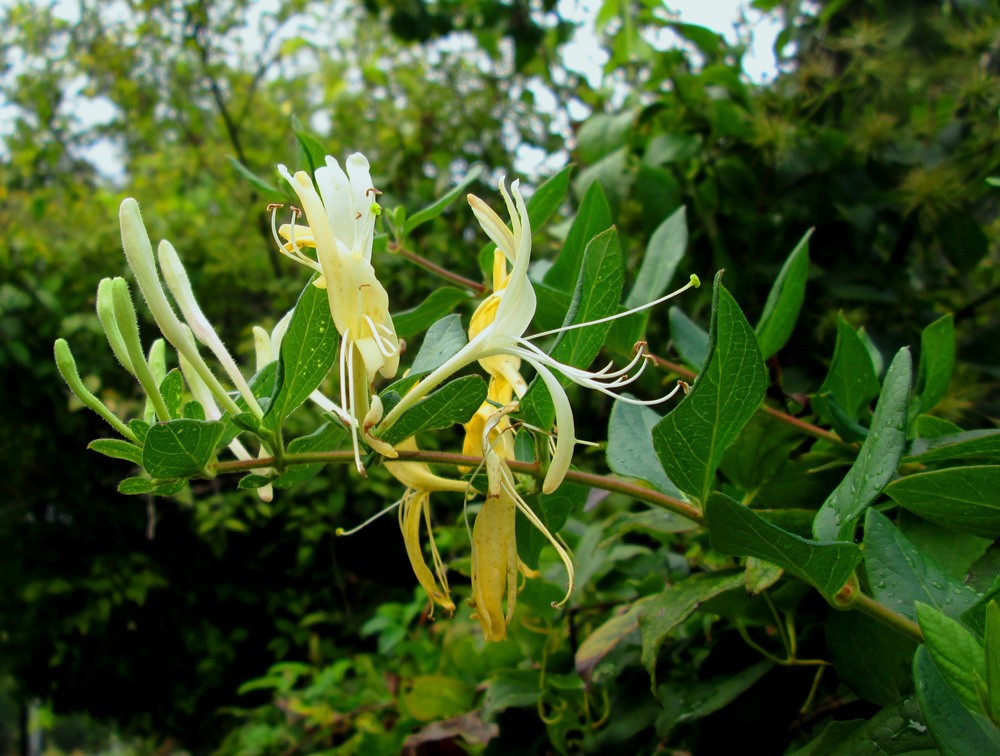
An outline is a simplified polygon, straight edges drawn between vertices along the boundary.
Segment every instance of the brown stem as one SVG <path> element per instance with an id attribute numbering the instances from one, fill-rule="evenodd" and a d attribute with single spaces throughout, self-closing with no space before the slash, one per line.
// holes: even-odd
<path id="1" fill-rule="evenodd" d="M 480 295 L 486 293 L 486 285 L 472 280 L 450 271 L 394 242 L 390 242 L 388 248 L 391 253 L 396 254 L 434 274 L 448 281 L 473 291 Z"/>
<path id="2" fill-rule="evenodd" d="M 792 415 L 774 408 L 766 404 L 761 404 L 758 409 L 779 421 L 796 428 L 806 434 L 846 448 L 852 448 L 852 445 L 841 439 L 837 434 L 802 420 Z M 697 374 L 684 366 L 652 354 L 647 354 L 648 358 L 652 360 L 657 366 L 675 373 L 685 380 L 692 381 L 696 378 Z"/>

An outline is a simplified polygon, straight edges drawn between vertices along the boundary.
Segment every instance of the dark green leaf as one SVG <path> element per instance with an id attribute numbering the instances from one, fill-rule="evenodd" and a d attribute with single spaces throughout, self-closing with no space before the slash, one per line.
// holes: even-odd
<path id="1" fill-rule="evenodd" d="M 138 477 L 132 477 L 123 480 L 119 483 L 117 489 L 119 493 L 126 495 L 140 495 L 152 492 L 157 486 L 157 482 L 148 478 Z"/>
<path id="2" fill-rule="evenodd" d="M 767 385 L 767 372 L 761 359 L 755 336 L 735 301 L 721 283 L 721 273 L 715 280 L 709 347 L 705 365 L 688 394 L 654 429 L 653 438 L 658 457 L 667 475 L 682 491 L 702 502 L 706 500 L 719 463 L 727 446 L 732 442 L 760 404 Z"/>
<path id="3" fill-rule="evenodd" d="M 919 473 L 896 480 L 886 488 L 886 493 L 901 506 L 938 525 L 992 540 L 1000 537 L 1000 500 L 996 494 L 1000 489 L 1000 466 L 970 466 Z"/>
<path id="4" fill-rule="evenodd" d="M 608 427 L 608 441 L 606 456 L 609 468 L 619 475 L 641 479 L 651 484 L 654 488 L 662 493 L 679 498 L 683 496 L 663 471 L 656 454 L 651 437 L 651 430 L 661 418 L 656 412 L 649 407 L 618 401 L 613 404 Z"/>
<path id="5" fill-rule="evenodd" d="M 774 477 L 783 466 L 788 463 L 792 451 L 802 444 L 803 438 L 799 431 L 765 413 L 756 413 L 744 427 L 737 438 L 724 454 L 719 468 L 728 481 L 747 492 L 755 492 Z"/>
<path id="6" fill-rule="evenodd" d="M 987 687 L 985 706 L 987 714 L 994 723 L 1000 722 L 1000 607 L 995 600 L 991 600 L 986 608 L 984 663 L 986 672 L 979 678 Z"/>
<path id="7" fill-rule="evenodd" d="M 646 597 L 636 601 L 625 612 L 614 615 L 600 626 L 583 641 L 575 655 L 575 666 L 578 673 L 585 681 L 590 682 L 594 669 L 607 654 L 630 635 L 639 629 L 639 617 L 643 607 L 654 597 Z"/>
<path id="8" fill-rule="evenodd" d="M 434 291 L 420 304 L 412 309 L 393 314 L 393 322 L 397 335 L 401 338 L 409 338 L 428 329 L 432 324 L 455 310 L 458 304 L 469 300 L 469 294 L 462 290 L 451 287 L 443 287 Z"/>
<path id="9" fill-rule="evenodd" d="M 881 710 L 868 720 L 834 721 L 824 729 L 820 736 L 790 756 L 935 756 L 936 752 L 933 741 L 927 732 L 920 709 L 915 697 L 911 695 Z"/>
<path id="10" fill-rule="evenodd" d="M 89 443 L 87 448 L 109 457 L 126 460 L 138 465 L 142 466 L 142 448 L 132 443 L 118 439 L 97 439 Z"/>
<path id="11" fill-rule="evenodd" d="M 924 639 L 927 652 L 944 679 L 967 709 L 982 713 L 975 681 L 975 674 L 985 681 L 987 672 L 983 649 L 972 633 L 955 620 L 926 604 L 916 602 L 916 614 Z"/>
<path id="12" fill-rule="evenodd" d="M 612 226 L 612 218 L 610 209 L 600 185 L 594 183 L 584 196 L 574 221 L 568 233 L 560 253 L 544 276 L 544 283 L 560 291 L 571 292 L 579 279 L 585 248 L 594 237 Z M 543 328 L 557 327 L 558 322 L 550 324 L 540 321 Z"/>
<path id="13" fill-rule="evenodd" d="M 239 481 L 238 488 L 242 490 L 255 490 L 270 484 L 274 480 L 272 476 L 256 474 L 249 474 L 242 477 Z"/>
<path id="14" fill-rule="evenodd" d="M 928 729 L 942 753 L 948 756 L 985 756 L 989 754 L 1000 754 L 1000 733 L 994 725 L 985 718 L 966 709 L 958 697 L 947 684 L 925 648 L 919 648 L 914 658 L 913 673 L 917 693 Z"/>
<path id="15" fill-rule="evenodd" d="M 602 113 L 595 114 L 584 122 L 577 135 L 577 152 L 582 163 L 590 164 L 625 145 L 633 129 L 638 113 L 636 109 L 631 109 L 613 115 Z"/>
<path id="16" fill-rule="evenodd" d="M 569 482 L 565 482 L 551 494 L 538 494 L 525 500 L 553 536 L 564 527 L 569 517 L 582 511 L 590 489 L 584 486 Z M 542 548 L 549 544 L 549 540 L 518 511 L 516 523 L 516 539 L 518 555 L 522 562 L 532 569 L 538 569 L 538 559 Z"/>
<path id="17" fill-rule="evenodd" d="M 912 365 L 909 351 L 904 348 L 897 353 L 886 375 L 883 390 L 875 410 L 870 431 L 855 462 L 844 479 L 825 501 L 817 513 L 813 526 L 813 535 L 820 540 L 852 540 L 856 522 L 863 512 L 878 496 L 895 475 L 905 447 L 908 410 L 912 375 Z"/>
<path id="18" fill-rule="evenodd" d="M 954 368 L 956 351 L 953 319 L 952 315 L 948 314 L 927 326 L 921 334 L 921 349 L 917 381 L 916 392 L 920 412 L 926 412 L 933 408 L 947 393 Z"/>
<path id="19" fill-rule="evenodd" d="M 183 404 L 182 417 L 188 419 L 201 420 L 205 420 L 206 418 L 203 406 L 198 401 L 190 401 Z"/>
<path id="20" fill-rule="evenodd" d="M 946 461 L 979 459 L 993 461 L 1000 459 L 1000 430 L 984 429 L 939 436 L 931 439 L 921 438 L 914 441 L 905 461 L 925 464 Z"/>
<path id="21" fill-rule="evenodd" d="M 705 510 L 713 547 L 723 554 L 742 556 L 754 556 L 777 565 L 815 587 L 829 600 L 852 578 L 855 568 L 862 559 L 861 550 L 853 544 L 838 542 L 826 543 L 807 540 L 784 530 L 768 522 L 748 508 L 720 493 L 712 493 Z"/>
<path id="22" fill-rule="evenodd" d="M 396 444 L 421 431 L 443 428 L 459 423 L 466 423 L 485 400 L 487 391 L 486 383 L 479 376 L 469 375 L 451 381 L 442 388 L 419 401 L 385 432 L 381 439 L 390 444 Z"/>
<path id="23" fill-rule="evenodd" d="M 794 329 L 805 295 L 805 289 L 809 268 L 809 239 L 812 233 L 811 228 L 803 237 L 787 259 L 772 286 L 756 329 L 758 340 L 762 355 L 765 360 L 775 354 L 784 346 Z"/>
<path id="24" fill-rule="evenodd" d="M 918 551 L 886 517 L 874 509 L 869 509 L 865 520 L 864 558 L 872 595 L 883 605 L 912 620 L 916 619 L 915 602 L 919 601 L 931 605 L 950 617 L 958 617 L 976 603 L 978 596 L 976 592 L 953 577 L 942 567 Z"/>
<path id="25" fill-rule="evenodd" d="M 850 419 L 855 420 L 860 416 L 861 411 L 879 393 L 880 387 L 876 371 L 870 354 L 864 340 L 847 322 L 842 315 L 838 315 L 837 336 L 833 359 L 826 377 L 817 394 L 829 392 L 847 413 Z"/>
<path id="26" fill-rule="evenodd" d="M 831 612 L 827 619 L 825 630 L 827 644 L 839 677 L 849 684 L 857 693 L 872 702 L 883 705 L 891 704 L 907 693 L 912 692 L 911 663 L 917 645 L 915 641 L 892 628 L 866 615 L 855 612 Z"/>
<path id="27" fill-rule="evenodd" d="M 466 333 L 462 326 L 460 316 L 455 313 L 444 317 L 436 322 L 428 329 L 420 348 L 410 368 L 410 375 L 415 376 L 430 372 L 443 364 L 465 346 L 467 342 Z"/>
<path id="28" fill-rule="evenodd" d="M 325 146 L 319 142 L 316 138 L 306 131 L 303 125 L 296 115 L 293 114 L 291 121 L 294 133 L 305 156 L 309 165 L 309 169 L 310 174 L 315 174 L 316 169 L 325 166 L 325 158 L 327 154 L 327 150 Z"/>
<path id="29" fill-rule="evenodd" d="M 664 710 L 657 720 L 657 731 L 662 732 L 666 729 L 683 723 L 702 719 L 730 704 L 751 688 L 773 668 L 773 664 L 765 660 L 738 672 L 728 675 L 719 675 L 705 680 L 685 681 L 672 681 L 659 687 L 657 694 Z"/>
<path id="30" fill-rule="evenodd" d="M 688 231 L 686 216 L 686 208 L 680 207 L 660 224 L 653 233 L 648 243 L 634 284 L 625 301 L 626 310 L 637 307 L 652 301 L 665 294 L 677 268 L 687 249 Z"/>
<path id="31" fill-rule="evenodd" d="M 668 587 L 660 594 L 650 597 L 640 612 L 639 623 L 642 635 L 642 662 L 649 674 L 655 690 L 655 669 L 659 650 L 670 633 L 692 615 L 702 603 L 725 592 L 744 588 L 744 576 L 742 571 L 723 573 L 702 573 L 693 575 L 674 585 Z"/>
<path id="32" fill-rule="evenodd" d="M 144 443 L 147 434 L 151 424 L 137 418 L 129 421 L 128 425 L 130 429 L 135 435 L 140 444 Z"/>
<path id="33" fill-rule="evenodd" d="M 277 430 L 287 416 L 300 406 L 324 379 L 336 357 L 339 342 L 337 330 L 333 322 L 326 290 L 317 288 L 309 282 L 302 291 L 295 306 L 287 331 L 281 341 L 280 352 L 275 375 L 275 386 L 271 402 L 264 415 L 261 426 L 269 430 Z"/>
<path id="34" fill-rule="evenodd" d="M 670 331 L 674 347 L 685 363 L 696 370 L 704 365 L 709 343 L 709 334 L 700 326 L 693 321 L 678 307 L 670 307 L 669 312 Z"/>
<path id="35" fill-rule="evenodd" d="M 154 478 L 186 478 L 205 475 L 207 466 L 211 460 L 217 443 L 224 431 L 224 423 L 217 421 L 210 422 L 185 419 L 179 419 L 153 425 L 145 440 L 143 450 L 143 466 Z"/>
<path id="36" fill-rule="evenodd" d="M 294 439 L 288 444 L 287 453 L 291 454 L 332 451 L 342 448 L 347 436 L 347 430 L 339 423 L 326 423 L 312 434 Z M 288 467 L 273 483 L 276 489 L 286 489 L 304 483 L 318 474 L 323 466 L 322 462 L 313 464 L 297 465 Z"/>
<path id="37" fill-rule="evenodd" d="M 460 196 L 465 189 L 479 178 L 482 173 L 481 165 L 476 165 L 468 171 L 455 187 L 446 194 L 426 207 L 415 213 L 408 218 L 404 226 L 403 235 L 407 236 L 419 226 L 441 215 L 448 206 Z"/>

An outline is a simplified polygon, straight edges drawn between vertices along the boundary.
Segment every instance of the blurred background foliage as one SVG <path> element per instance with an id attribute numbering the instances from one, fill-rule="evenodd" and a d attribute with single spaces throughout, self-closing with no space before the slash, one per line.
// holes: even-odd
<path id="1" fill-rule="evenodd" d="M 6 678 L 1 730 L 16 732 L 27 701 L 59 713 L 83 712 L 123 733 L 196 751 L 275 752 L 331 748 L 374 754 L 449 742 L 490 742 L 489 751 L 586 749 L 613 752 L 663 740 L 709 753 L 724 721 L 776 752 L 805 737 L 811 723 L 796 713 L 812 679 L 783 668 L 765 678 L 767 695 L 706 720 L 668 724 L 633 650 L 612 661 L 617 681 L 588 688 L 572 668 L 577 644 L 620 602 L 705 554 L 666 524 L 659 536 L 628 536 L 629 501 L 612 497 L 568 525 L 581 575 L 579 595 L 564 616 L 547 608 L 557 585 L 531 581 L 519 602 L 528 611 L 510 643 L 483 649 L 463 608 L 453 621 L 428 623 L 394 523 L 378 523 L 353 539 L 335 540 L 334 527 L 359 520 L 396 495 L 384 477 L 349 482 L 334 468 L 267 506 L 228 482 L 206 482 L 188 502 L 127 500 L 113 493 L 122 468 L 81 448 L 105 428 L 69 401 L 50 358 L 53 339 L 68 337 L 92 389 L 113 406 L 137 401 L 105 346 L 93 308 L 98 279 L 125 273 L 115 212 L 123 195 L 138 197 L 152 236 L 174 242 L 221 333 L 249 363 L 253 324 L 269 325 L 293 304 L 303 279 L 275 250 L 264 205 L 282 199 L 273 164 L 306 164 L 295 123 L 339 158 L 358 148 L 370 157 L 385 206 L 416 210 L 443 193 L 474 164 L 487 168 L 474 193 L 493 198 L 495 179 L 519 166 L 531 185 L 573 161 L 573 202 L 596 180 L 606 195 L 634 272 L 653 231 L 676 209 L 686 207 L 690 247 L 677 272 L 709 278 L 717 269 L 753 321 L 783 260 L 807 230 L 813 228 L 808 299 L 791 344 L 769 363 L 785 402 L 818 388 L 833 350 L 838 311 L 889 354 L 945 312 L 954 312 L 961 369 L 940 415 L 991 427 L 998 416 L 1000 193 L 985 181 L 1000 172 L 1000 14 L 994 1 L 758 0 L 754 5 L 783 19 L 774 81 L 756 85 L 743 74 L 744 42 L 730 43 L 715 30 L 679 23 L 655 0 L 605 1 L 594 21 L 604 76 L 595 84 L 568 66 L 563 52 L 576 24 L 553 0 L 366 0 L 363 4 L 248 0 L 80 0 L 61 4 L 9 2 L 0 25 L 0 81 L 6 126 L 0 158 L 0 368 L 5 396 L 0 521 L 0 671 Z M 732 631 L 712 637 L 695 625 L 672 653 L 673 679 L 726 675 L 754 656 Z M 473 217 L 459 204 L 407 242 L 446 268 L 478 279 Z M 397 256 L 382 253 L 377 266 L 397 310 L 415 306 L 437 285 Z M 558 219 L 536 236 L 537 259 L 554 257 L 567 226 Z M 649 322 L 652 351 L 674 358 L 665 310 Z M 610 406 L 602 398 L 580 398 L 593 406 L 591 437 L 601 438 Z M 682 303 L 686 314 L 704 323 L 711 293 L 705 288 Z M 467 554 L 458 511 L 438 543 Z M 486 686 L 478 717 L 457 718 L 444 735 L 424 724 L 468 711 Z"/>

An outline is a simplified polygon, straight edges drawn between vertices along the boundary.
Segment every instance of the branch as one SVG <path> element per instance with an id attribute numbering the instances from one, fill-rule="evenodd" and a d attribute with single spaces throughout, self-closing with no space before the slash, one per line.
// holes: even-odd
<path id="1" fill-rule="evenodd" d="M 450 271 L 394 242 L 389 242 L 388 249 L 390 253 L 395 254 L 450 282 L 471 290 L 480 295 L 486 293 L 486 286 L 482 284 Z"/>

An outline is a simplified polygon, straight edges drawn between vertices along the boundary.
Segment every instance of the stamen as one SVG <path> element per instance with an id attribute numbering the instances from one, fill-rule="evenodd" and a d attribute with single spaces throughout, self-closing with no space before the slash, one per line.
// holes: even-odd
<path id="1" fill-rule="evenodd" d="M 356 466 L 360 475 L 366 476 L 366 472 L 360 458 L 360 451 L 357 426 L 357 409 L 354 376 L 354 357 L 352 349 L 347 358 L 349 387 L 350 413 L 355 420 L 355 424 L 352 428 L 352 442 Z M 348 331 L 345 331 L 344 341 L 346 341 Z"/>
<path id="2" fill-rule="evenodd" d="M 335 533 L 338 536 L 349 536 L 355 534 L 370 524 L 398 507 L 402 504 L 403 500 L 402 498 L 367 519 L 359 525 L 349 530 L 345 530 L 340 527 L 336 528 Z"/>
<path id="3" fill-rule="evenodd" d="M 564 326 L 528 336 L 523 338 L 529 340 L 536 339 L 570 330 L 582 328 L 626 317 L 649 308 L 653 307 L 674 297 L 691 288 L 696 288 L 700 286 L 700 280 L 697 276 L 692 274 L 690 278 L 689 283 L 677 290 L 650 302 L 636 307 L 621 313 L 617 313 L 603 318 Z"/>
<path id="4" fill-rule="evenodd" d="M 363 315 L 370 328 L 374 340 L 380 352 L 387 358 L 392 358 L 398 353 L 398 349 L 393 349 L 385 345 L 376 325 L 369 315 Z"/>

